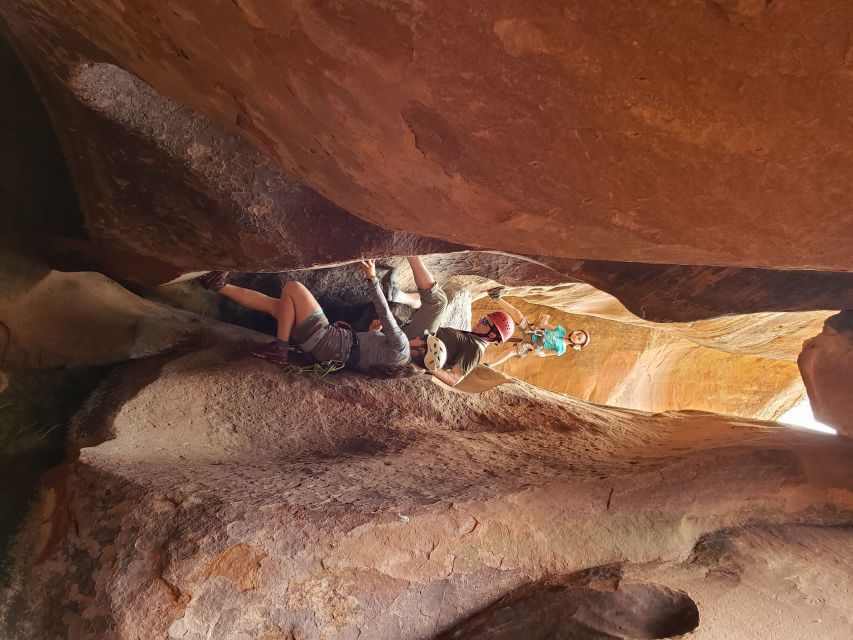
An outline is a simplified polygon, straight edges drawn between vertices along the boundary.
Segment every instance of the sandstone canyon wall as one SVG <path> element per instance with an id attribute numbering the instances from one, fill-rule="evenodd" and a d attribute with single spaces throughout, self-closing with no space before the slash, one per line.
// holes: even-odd
<path id="1" fill-rule="evenodd" d="M 499 371 L 541 387 L 595 403 L 654 412 L 677 410 L 694 410 L 771 420 L 777 418 L 804 396 L 805 392 L 796 363 L 787 360 L 728 353 L 720 349 L 702 345 L 662 329 L 642 327 L 585 315 L 568 314 L 547 306 L 530 304 L 510 296 L 509 301 L 535 323 L 542 313 L 549 313 L 552 324 L 560 324 L 569 330 L 583 327 L 592 337 L 591 348 L 578 352 L 570 351 L 562 357 L 510 359 L 498 367 Z M 495 348 L 487 360 L 493 362 L 514 349 L 515 344 Z M 486 298 L 475 305 L 475 316 L 498 308 Z M 730 335 L 721 325 L 722 319 L 717 324 L 718 335 Z"/>
<path id="2" fill-rule="evenodd" d="M 850 309 L 853 305 L 853 114 L 852 8 L 846 2 L 705 2 L 604 7 L 578 3 L 260 2 L 11 0 L 0 4 L 0 28 L 17 53 L 2 45 L 0 220 L 0 463 L 34 483 L 21 443 L 51 432 L 59 444 L 22 523 L 29 488 L 16 489 L 13 526 L 0 526 L 0 548 L 11 548 L 10 562 L 0 564 L 0 635 L 12 638 L 264 638 L 585 637 L 848 638 L 853 622 L 853 500 L 850 407 Z M 423 377 L 388 382 L 359 376 L 301 377 L 246 356 L 247 347 L 264 341 L 257 318 L 242 317 L 190 281 L 197 271 L 227 267 L 272 295 L 285 277 L 311 283 L 331 308 L 367 302 L 346 263 L 367 256 L 397 267 L 403 288 L 414 289 L 402 255 L 428 254 L 427 265 L 454 295 L 453 324 L 463 326 L 491 303 L 483 295 L 494 284 L 567 323 L 593 327 L 592 348 L 539 368 L 510 362 L 503 370 L 538 386 L 480 367 L 456 393 Z M 833 438 L 770 423 L 803 394 L 796 361 L 816 411 L 843 435 Z"/>
<path id="3" fill-rule="evenodd" d="M 298 3 L 270 6 L 249 0 L 201 4 L 193 0 L 79 3 L 68 0 L 12 0 L 1 10 L 12 36 L 46 72 L 69 78 L 82 63 L 112 63 L 241 135 L 317 191 L 358 216 L 389 229 L 410 230 L 452 242 L 532 254 L 616 261 L 846 271 L 850 268 L 846 240 L 851 235 L 849 171 L 853 131 L 849 3 L 844 1 L 797 3 L 722 2 L 667 5 L 649 1 L 622 7 L 557 5 L 541 0 L 520 5 L 442 2 Z M 530 234 L 541 225 L 551 233 Z"/>

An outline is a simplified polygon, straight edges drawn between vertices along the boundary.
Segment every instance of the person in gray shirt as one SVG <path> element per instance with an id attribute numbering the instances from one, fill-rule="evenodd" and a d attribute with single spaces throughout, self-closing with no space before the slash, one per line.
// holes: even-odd
<path id="1" fill-rule="evenodd" d="M 408 339 L 392 315 L 376 274 L 375 260 L 366 260 L 358 263 L 368 282 L 368 291 L 382 328 L 357 333 L 348 328 L 331 324 L 316 299 L 304 285 L 293 280 L 284 284 L 280 298 L 273 298 L 256 291 L 227 284 L 228 272 L 211 272 L 198 278 L 198 282 L 205 288 L 219 293 L 243 306 L 270 314 L 277 319 L 277 339 L 250 353 L 279 365 L 288 364 L 293 344 L 317 362 L 339 362 L 368 374 L 380 377 L 406 377 L 419 374 L 418 369 L 412 365 Z"/>

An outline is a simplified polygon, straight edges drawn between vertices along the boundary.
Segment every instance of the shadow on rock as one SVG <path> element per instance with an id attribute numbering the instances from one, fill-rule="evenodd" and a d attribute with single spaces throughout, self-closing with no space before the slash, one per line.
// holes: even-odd
<path id="1" fill-rule="evenodd" d="M 457 627 L 438 636 L 437 640 L 466 639 L 508 640 L 522 637 L 531 640 L 604 640 L 630 638 L 657 639 L 683 635 L 698 627 L 699 611 L 694 601 L 686 594 L 658 584 L 643 582 L 622 582 L 618 567 L 602 567 L 567 576 L 550 578 L 520 587 Z"/>

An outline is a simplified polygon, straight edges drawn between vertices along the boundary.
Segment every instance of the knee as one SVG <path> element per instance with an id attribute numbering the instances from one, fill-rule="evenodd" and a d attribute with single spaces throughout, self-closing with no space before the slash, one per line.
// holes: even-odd
<path id="1" fill-rule="evenodd" d="M 442 287 L 436 284 L 430 292 L 430 296 L 435 306 L 443 311 L 448 305 L 448 300 L 447 296 Z"/>
<path id="2" fill-rule="evenodd" d="M 283 286 L 281 292 L 282 296 L 287 295 L 291 296 L 299 292 L 306 291 L 305 286 L 301 283 L 297 281 L 287 281 Z"/>
<path id="3" fill-rule="evenodd" d="M 441 288 L 437 288 L 435 299 L 435 305 L 437 309 L 443 314 L 448 305 L 448 299 L 445 293 Z"/>

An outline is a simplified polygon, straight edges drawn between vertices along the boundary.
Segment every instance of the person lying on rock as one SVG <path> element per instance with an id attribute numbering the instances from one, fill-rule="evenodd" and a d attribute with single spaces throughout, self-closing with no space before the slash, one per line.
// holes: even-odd
<path id="1" fill-rule="evenodd" d="M 416 310 L 410 321 L 402 329 L 408 338 L 413 361 L 422 366 L 426 366 L 424 361 L 428 348 L 426 333 L 436 336 L 446 349 L 446 359 L 442 367 L 428 372 L 452 388 L 462 381 L 481 361 L 489 344 L 502 342 L 510 338 L 514 331 L 514 322 L 508 314 L 501 311 L 490 313 L 479 320 L 471 332 L 440 326 L 447 304 L 447 297 L 419 256 L 412 256 L 408 258 L 418 292 L 414 293 L 400 291 L 392 270 L 389 274 L 388 298 L 392 302 L 404 304 Z"/>
<path id="2" fill-rule="evenodd" d="M 348 328 L 330 324 L 318 302 L 305 286 L 295 281 L 285 282 L 279 299 L 255 291 L 228 284 L 228 272 L 213 271 L 198 278 L 198 282 L 206 289 L 215 291 L 245 307 L 270 314 L 277 319 L 277 339 L 250 353 L 279 365 L 288 364 L 292 344 L 318 362 L 339 362 L 373 376 L 394 378 L 416 375 L 420 372 L 412 365 L 408 340 L 392 315 L 376 274 L 374 259 L 358 263 L 369 284 L 369 294 L 373 302 L 381 328 L 357 333 Z"/>
<path id="3" fill-rule="evenodd" d="M 539 357 L 551 357 L 564 355 L 569 348 L 579 351 L 589 344 L 590 336 L 585 330 L 579 329 L 569 332 L 561 325 L 556 326 L 549 324 L 550 315 L 543 315 L 538 326 L 533 324 L 516 308 L 501 297 L 503 287 L 496 287 L 488 291 L 489 296 L 498 303 L 501 308 L 511 316 L 522 332 L 522 337 L 511 340 L 518 343 L 517 349 L 509 352 L 493 363 L 489 363 L 489 367 L 495 367 L 514 357 L 521 358 L 531 355 Z"/>

